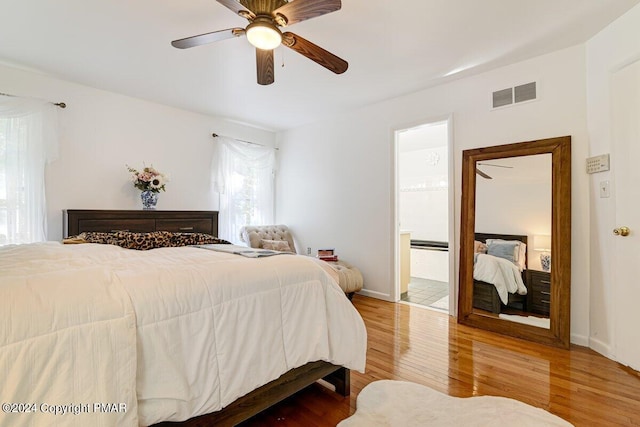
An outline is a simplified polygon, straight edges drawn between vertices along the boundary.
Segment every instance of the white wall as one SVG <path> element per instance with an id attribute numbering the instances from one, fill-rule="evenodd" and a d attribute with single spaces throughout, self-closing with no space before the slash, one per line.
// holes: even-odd
<path id="1" fill-rule="evenodd" d="M 278 143 L 281 148 L 276 211 L 277 221 L 290 225 L 302 245 L 314 248 L 325 246 L 335 247 L 340 256 L 358 266 L 363 272 L 365 293 L 385 299 L 391 299 L 393 285 L 394 204 L 393 137 L 395 129 L 402 129 L 453 113 L 455 182 L 450 184 L 455 193 L 455 211 L 451 213 L 456 225 L 456 239 L 451 244 L 451 252 L 457 256 L 459 249 L 460 183 L 461 153 L 464 149 L 567 135 L 572 135 L 573 178 L 572 255 L 572 333 L 574 342 L 585 344 L 589 329 L 589 222 L 588 181 L 583 169 L 588 147 L 586 133 L 585 46 L 577 46 L 530 60 L 376 104 L 320 122 L 283 132 L 278 135 Z M 528 82 L 539 82 L 540 100 L 494 111 L 489 110 L 490 91 Z"/>
<path id="2" fill-rule="evenodd" d="M 399 153 L 399 215 L 400 229 L 411 231 L 411 239 L 448 242 L 448 156 L 447 137 L 445 133 L 443 142 L 446 146 L 403 152 Z M 434 154 L 439 160 L 437 164 L 430 164 L 428 159 L 433 159 Z M 402 150 L 402 137 L 399 144 Z"/>
<path id="3" fill-rule="evenodd" d="M 586 43 L 587 63 L 587 100 L 589 143 L 590 155 L 597 155 L 611 152 L 611 101 L 610 82 L 612 73 L 623 66 L 640 58 L 640 6 L 636 6 Z M 603 172 L 591 176 L 590 181 L 591 203 L 591 226 L 592 232 L 589 243 L 591 249 L 590 258 L 591 292 L 590 299 L 591 325 L 590 346 L 604 355 L 616 358 L 611 349 L 613 327 L 612 318 L 615 287 L 612 281 L 612 261 L 610 255 L 615 247 L 611 230 L 616 227 L 614 198 L 599 198 L 599 181 L 610 180 L 614 186 L 614 172 Z M 615 159 L 612 159 L 612 168 L 615 168 Z"/>
<path id="4" fill-rule="evenodd" d="M 59 111 L 60 129 L 60 157 L 48 166 L 46 176 L 49 240 L 59 240 L 62 236 L 62 210 L 70 208 L 81 209 L 141 209 L 140 191 L 135 189 L 129 179 L 125 164 L 135 167 L 152 164 L 162 172 L 170 175 L 167 191 L 159 195 L 158 210 L 218 210 L 218 196 L 211 191 L 210 179 L 211 163 L 214 145 L 212 132 L 273 146 L 275 141 L 274 133 L 230 122 L 223 119 L 202 115 L 64 81 L 33 72 L 0 65 L 0 78 L 2 92 L 18 95 L 36 97 L 57 102 L 64 101 L 68 108 Z"/>

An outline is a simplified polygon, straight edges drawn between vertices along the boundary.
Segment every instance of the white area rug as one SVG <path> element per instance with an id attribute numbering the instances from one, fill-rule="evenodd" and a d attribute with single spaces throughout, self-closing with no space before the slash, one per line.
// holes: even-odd
<path id="1" fill-rule="evenodd" d="M 436 308 L 448 311 L 449 309 L 449 297 L 448 295 L 444 297 L 433 303 L 429 305 L 429 307 Z"/>
<path id="2" fill-rule="evenodd" d="M 355 414 L 339 423 L 337 427 L 369 427 L 376 426 L 409 427 L 427 426 L 432 427 L 485 426 L 498 427 L 505 426 L 513 427 L 571 426 L 573 425 L 546 411 L 512 399 L 489 396 L 462 398 L 451 397 L 425 386 L 409 382 L 385 380 L 371 382 L 361 392 L 357 398 L 357 409 Z"/>
<path id="3" fill-rule="evenodd" d="M 503 314 L 499 314 L 500 318 L 511 321 L 548 329 L 550 328 L 550 318 L 543 318 L 532 316 L 524 316 Z"/>

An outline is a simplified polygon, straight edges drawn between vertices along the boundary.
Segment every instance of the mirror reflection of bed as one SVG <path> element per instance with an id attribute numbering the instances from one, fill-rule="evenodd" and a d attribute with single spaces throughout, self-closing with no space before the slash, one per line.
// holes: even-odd
<path id="1" fill-rule="evenodd" d="M 550 294 L 549 290 L 541 290 L 534 284 L 533 271 L 528 269 L 527 254 L 529 238 L 525 235 L 511 235 L 480 233 L 475 233 L 474 266 L 473 308 L 485 315 L 546 328 L 550 328 L 549 315 Z"/>
<path id="2" fill-rule="evenodd" d="M 474 264 L 473 309 L 476 313 L 549 329 L 550 283 L 550 274 L 541 266 L 540 255 L 546 255 L 535 242 L 551 234 L 551 208 L 552 192 L 551 154 L 540 154 L 531 156 L 511 157 L 483 162 L 477 165 L 478 170 L 484 172 L 476 179 L 476 212 L 474 242 Z"/>

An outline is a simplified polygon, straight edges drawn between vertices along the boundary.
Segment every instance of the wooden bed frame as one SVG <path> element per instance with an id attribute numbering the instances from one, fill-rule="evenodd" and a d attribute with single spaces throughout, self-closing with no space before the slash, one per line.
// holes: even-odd
<path id="1" fill-rule="evenodd" d="M 500 313 L 503 305 L 497 292 L 494 285 L 482 281 L 474 280 L 473 293 L 473 307 L 496 314 Z M 513 235 L 485 233 L 475 233 L 475 240 L 485 243 L 487 239 L 517 240 L 521 241 L 527 245 L 527 251 L 525 254 L 525 269 L 522 274 L 526 286 L 526 276 L 528 248 L 528 236 L 524 235 Z M 527 295 L 509 294 L 508 307 L 512 304 L 520 304 L 525 312 L 527 308 Z"/>
<path id="2" fill-rule="evenodd" d="M 253 416 L 310 385 L 319 379 L 323 379 L 335 386 L 337 393 L 345 397 L 350 396 L 350 371 L 346 368 L 333 365 L 327 362 L 315 361 L 287 372 L 277 379 L 261 387 L 238 399 L 220 411 L 195 417 L 182 422 L 161 422 L 150 427 L 193 427 L 224 426 L 233 426 Z"/>
<path id="3" fill-rule="evenodd" d="M 180 426 L 184 427 L 227 426 L 235 425 L 253 416 L 319 380 L 323 379 L 333 385 L 337 393 L 346 397 L 350 395 L 350 373 L 349 369 L 321 361 L 314 361 L 284 373 L 281 377 L 268 383 L 231 403 L 220 411 L 195 417 L 182 422 L 163 422 L 153 425 L 158 427 Z M 73 235 L 85 231 L 101 231 L 126 230 L 134 232 L 163 231 L 202 232 L 217 236 L 218 224 L 218 211 L 161 211 L 151 210 L 147 211 L 99 210 L 65 210 L 63 217 L 63 232 L 65 236 Z"/>

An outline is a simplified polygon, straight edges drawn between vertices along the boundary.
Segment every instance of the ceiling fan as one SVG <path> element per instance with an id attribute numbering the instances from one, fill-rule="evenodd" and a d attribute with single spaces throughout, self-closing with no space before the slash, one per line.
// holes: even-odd
<path id="1" fill-rule="evenodd" d="M 333 72 L 337 74 L 342 74 L 348 69 L 348 63 L 342 59 L 305 39 L 291 32 L 282 32 L 280 28 L 335 11 L 341 9 L 341 0 L 216 0 L 221 4 L 240 16 L 248 20 L 250 24 L 245 28 L 232 28 L 180 39 L 170 42 L 174 47 L 184 49 L 222 40 L 245 35 L 250 43 L 256 47 L 257 75 L 257 82 L 262 85 L 268 85 L 274 83 L 274 60 L 273 49 L 282 44 L 301 54 Z"/>
<path id="2" fill-rule="evenodd" d="M 487 166 L 494 167 L 509 168 L 513 168 L 512 166 L 508 166 L 492 164 L 484 163 L 477 163 L 477 166 Z M 476 174 L 486 179 L 493 179 L 492 177 L 487 174 L 476 167 Z"/>

